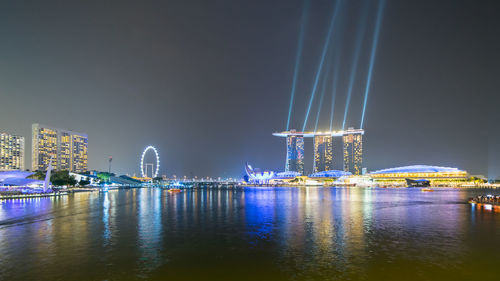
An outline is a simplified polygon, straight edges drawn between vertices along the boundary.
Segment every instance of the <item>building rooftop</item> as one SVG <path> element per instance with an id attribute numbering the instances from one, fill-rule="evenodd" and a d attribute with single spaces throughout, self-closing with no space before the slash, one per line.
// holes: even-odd
<path id="1" fill-rule="evenodd" d="M 34 174 L 33 172 L 21 171 L 17 170 L 14 170 L 10 171 L 0 171 L 0 182 L 1 182 L 8 178 L 17 178 L 24 179 L 33 174 Z"/>
<path id="2" fill-rule="evenodd" d="M 385 169 L 379 170 L 369 173 L 372 174 L 382 174 L 403 173 L 450 173 L 465 172 L 457 168 L 445 167 L 425 165 L 413 165 L 411 166 L 407 166 Z"/>
<path id="3" fill-rule="evenodd" d="M 344 171 L 338 170 L 330 170 L 328 171 L 324 171 L 311 174 L 309 177 L 318 177 L 333 178 L 337 178 L 339 177 L 352 175 L 352 173 Z"/>
<path id="4" fill-rule="evenodd" d="M 352 134 L 364 134 L 364 130 L 362 129 L 358 129 L 350 128 L 346 130 L 334 131 L 318 131 L 314 132 L 308 131 L 304 132 L 300 132 L 293 130 L 280 132 L 276 132 L 271 135 L 281 137 L 294 136 L 310 137 L 321 136 L 328 136 L 337 137 Z"/>
<path id="5" fill-rule="evenodd" d="M 278 178 L 294 178 L 302 175 L 298 172 L 294 171 L 286 171 L 284 172 L 280 172 L 275 174 L 275 177 Z"/>

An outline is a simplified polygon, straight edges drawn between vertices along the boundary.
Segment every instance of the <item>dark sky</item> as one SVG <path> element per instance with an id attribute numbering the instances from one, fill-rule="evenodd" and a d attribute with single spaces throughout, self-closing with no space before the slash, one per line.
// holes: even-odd
<path id="1" fill-rule="evenodd" d="M 285 130 L 303 0 L 211 1 L 207 0 L 149 1 L 2 1 L 0 5 L 0 130 L 27 136 L 27 167 L 30 167 L 31 124 L 35 122 L 89 133 L 89 168 L 106 170 L 108 156 L 114 156 L 113 171 L 120 173 L 138 173 L 139 158 L 143 148 L 152 144 L 160 150 L 162 175 L 241 176 L 245 160 L 260 168 L 279 170 L 284 168 L 285 150 L 284 140 L 272 136 L 271 132 Z M 443 0 L 415 1 L 387 0 L 374 69 L 372 86 L 366 114 L 365 165 L 369 170 L 414 164 L 444 165 L 462 168 L 474 174 L 500 174 L 498 125 L 499 81 L 499 1 L 473 1 Z M 292 121 L 293 126 L 300 130 L 334 1 L 312 0 Z M 345 88 L 350 70 L 354 38 L 360 18 L 363 1 L 351 0 L 341 13 L 343 18 L 336 30 L 343 29 L 342 43 L 334 36 L 333 46 L 342 50 L 341 70 L 335 118 L 335 129 L 340 126 L 345 103 Z M 375 14 L 375 1 L 369 1 L 371 6 L 347 123 L 358 127 Z M 328 129 L 329 115 L 326 104 L 320 122 L 320 129 Z M 306 142 L 307 168 L 312 169 L 312 142 Z M 316 114 L 317 102 L 311 111 Z M 340 155 L 336 160 L 340 169 Z"/>

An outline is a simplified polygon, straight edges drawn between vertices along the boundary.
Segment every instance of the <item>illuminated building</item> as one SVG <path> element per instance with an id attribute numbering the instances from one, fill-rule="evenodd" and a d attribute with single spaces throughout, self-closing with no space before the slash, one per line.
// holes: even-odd
<path id="1" fill-rule="evenodd" d="M 363 147 L 362 149 L 363 140 L 362 139 L 364 132 L 363 130 L 354 130 L 353 128 L 349 128 L 343 136 L 343 161 L 344 171 L 349 172 L 355 175 L 361 175 L 362 171 L 363 155 Z"/>
<path id="2" fill-rule="evenodd" d="M 294 171 L 289 171 L 287 172 L 279 172 L 275 174 L 275 178 L 282 179 L 292 179 L 296 177 L 300 176 L 302 175 L 298 172 Z"/>
<path id="3" fill-rule="evenodd" d="M 246 163 L 245 168 L 246 173 L 250 181 L 256 183 L 262 184 L 263 183 L 268 183 L 275 175 L 276 174 L 272 171 L 260 171 L 260 169 L 256 168 L 254 170 L 250 164 Z"/>
<path id="4" fill-rule="evenodd" d="M 38 124 L 32 124 L 32 171 L 46 171 L 49 164 L 50 159 L 52 159 L 52 167 L 57 170 L 57 131 L 49 128 L 42 127 Z"/>
<path id="5" fill-rule="evenodd" d="M 466 171 L 460 170 L 456 168 L 433 166 L 423 165 L 414 165 L 412 166 L 408 166 L 393 168 L 385 169 L 372 172 L 370 174 L 371 177 L 377 180 L 397 180 L 412 179 L 417 180 L 422 179 L 459 180 L 468 179 L 468 174 Z"/>
<path id="6" fill-rule="evenodd" d="M 285 171 L 289 172 L 290 171 L 295 171 L 301 173 L 299 174 L 304 174 L 304 140 L 303 136 L 289 135 L 287 138 L 287 155 Z"/>
<path id="7" fill-rule="evenodd" d="M 333 137 L 329 136 L 319 135 L 314 136 L 314 164 L 313 169 L 314 173 L 332 170 L 333 168 Z"/>
<path id="8" fill-rule="evenodd" d="M 24 137 L 4 133 L 0 133 L 0 171 L 17 170 L 24 170 L 25 168 L 24 160 L 25 150 L 25 144 Z"/>
<path id="9" fill-rule="evenodd" d="M 357 175 L 361 174 L 362 168 L 361 169 L 363 155 L 362 144 L 362 135 L 364 135 L 364 130 L 350 128 L 344 131 L 310 132 L 298 132 L 294 130 L 273 133 L 274 136 L 282 137 L 286 137 L 287 147 L 286 167 L 285 171 L 297 171 L 304 175 L 304 138 L 314 138 L 314 165 L 313 169 L 315 173 L 325 171 L 332 170 L 334 162 L 333 151 L 333 143 L 334 137 L 343 137 L 344 145 L 344 171 Z"/>
<path id="10" fill-rule="evenodd" d="M 326 170 L 328 171 L 323 171 L 314 173 L 310 175 L 309 176 L 309 177 L 316 178 L 337 178 L 353 175 L 349 172 L 342 171 L 336 170 Z"/>
<path id="11" fill-rule="evenodd" d="M 17 186 L 34 187 L 38 187 L 42 186 L 44 182 L 43 180 L 29 179 L 28 177 L 34 174 L 35 173 L 23 171 L 0 171 L 0 186 Z"/>
<path id="12" fill-rule="evenodd" d="M 72 132 L 74 133 L 71 136 L 71 171 L 78 173 L 80 173 L 88 170 L 88 139 L 87 135 L 80 134 Z"/>
<path id="13" fill-rule="evenodd" d="M 70 170 L 71 162 L 71 135 L 69 132 L 65 131 L 61 131 L 60 133 L 59 131 L 59 140 L 58 146 L 59 144 L 58 153 L 58 167 L 56 167 L 60 170 Z"/>
<path id="14" fill-rule="evenodd" d="M 88 135 L 69 130 L 65 130 L 37 124 L 32 124 L 32 171 L 38 170 L 42 171 L 46 171 L 51 158 L 54 170 L 67 170 L 76 173 L 81 173 L 88 170 Z"/>

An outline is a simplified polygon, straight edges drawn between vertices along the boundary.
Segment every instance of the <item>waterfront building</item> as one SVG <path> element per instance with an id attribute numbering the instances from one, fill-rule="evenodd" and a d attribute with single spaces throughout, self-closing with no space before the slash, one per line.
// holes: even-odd
<path id="1" fill-rule="evenodd" d="M 54 170 L 67 170 L 71 172 L 80 173 L 87 171 L 88 167 L 88 136 L 85 134 L 38 124 L 32 124 L 32 170 L 46 171 L 51 158 L 52 164 Z"/>
<path id="2" fill-rule="evenodd" d="M 364 130 L 356 130 L 350 127 L 343 136 L 343 161 L 344 171 L 350 172 L 354 175 L 361 175 L 362 171 L 363 155 L 363 138 Z"/>
<path id="3" fill-rule="evenodd" d="M 249 181 L 260 184 L 267 183 L 273 178 L 274 178 L 275 174 L 273 171 L 261 171 L 261 170 L 257 168 L 253 168 L 249 163 L 246 163 L 245 167 L 245 171 L 248 177 Z"/>
<path id="4" fill-rule="evenodd" d="M 328 171 L 333 169 L 333 136 L 317 135 L 314 138 L 314 159 L 313 172 L 316 173 L 321 172 Z"/>
<path id="5" fill-rule="evenodd" d="M 19 186 L 30 187 L 39 187 L 43 186 L 44 182 L 43 180 L 29 179 L 31 178 L 27 178 L 35 173 L 19 170 L 17 171 L 0 171 L 0 186 L 5 187 Z"/>
<path id="6" fill-rule="evenodd" d="M 344 142 L 344 170 L 353 174 L 358 175 L 362 173 L 362 161 L 363 157 L 362 140 L 364 134 L 364 130 L 350 128 L 345 131 L 308 132 L 298 132 L 294 130 L 273 133 L 274 136 L 281 137 L 286 137 L 287 153 L 285 171 L 297 171 L 304 175 L 304 138 L 314 138 L 314 158 L 313 171 L 318 172 L 332 170 L 334 165 L 333 148 L 333 141 L 335 137 L 342 137 Z"/>
<path id="7" fill-rule="evenodd" d="M 75 171 L 73 172 L 80 173 L 88 170 L 88 139 L 87 135 L 73 132 L 71 136 L 71 164 L 70 171 Z"/>
<path id="8" fill-rule="evenodd" d="M 24 137 L 5 133 L 0 133 L 0 171 L 19 170 L 25 170 L 24 154 L 25 156 L 25 141 Z"/>
<path id="9" fill-rule="evenodd" d="M 94 174 L 83 174 L 70 172 L 69 175 L 75 178 L 76 182 L 79 184 L 80 181 L 89 181 L 89 185 L 97 185 L 99 182 L 99 178 Z"/>
<path id="10" fill-rule="evenodd" d="M 290 171 L 295 171 L 301 174 L 304 174 L 304 136 L 290 135 L 287 138 L 287 155 L 285 171 L 289 172 Z"/>
<path id="11" fill-rule="evenodd" d="M 408 166 L 392 168 L 375 171 L 370 173 L 370 176 L 374 179 L 380 181 L 389 181 L 410 179 L 415 180 L 420 180 L 424 179 L 431 180 L 443 180 L 450 181 L 465 180 L 468 178 L 468 174 L 466 171 L 460 170 L 457 168 L 434 166 L 424 165 L 411 165 L 413 166 Z"/>
<path id="12" fill-rule="evenodd" d="M 314 173 L 310 175 L 309 176 L 309 177 L 314 178 L 338 178 L 353 175 L 349 172 L 337 170 L 326 170 L 328 171 L 323 171 Z"/>
<path id="13" fill-rule="evenodd" d="M 279 172 L 275 174 L 275 178 L 280 179 L 292 179 L 296 177 L 300 176 L 302 175 L 298 172 L 294 171 L 289 171 L 287 172 Z"/>

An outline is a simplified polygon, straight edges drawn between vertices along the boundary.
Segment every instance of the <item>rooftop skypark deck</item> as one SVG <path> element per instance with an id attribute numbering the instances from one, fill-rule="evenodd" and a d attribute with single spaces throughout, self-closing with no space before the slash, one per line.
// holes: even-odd
<path id="1" fill-rule="evenodd" d="M 301 132 L 293 130 L 280 132 L 276 132 L 271 135 L 281 137 L 296 136 L 307 137 L 309 138 L 317 136 L 325 136 L 340 137 L 345 135 L 358 134 L 364 135 L 364 130 L 362 129 L 355 129 L 349 128 L 348 130 L 332 131 L 318 131 L 314 132 L 310 131 Z"/>

